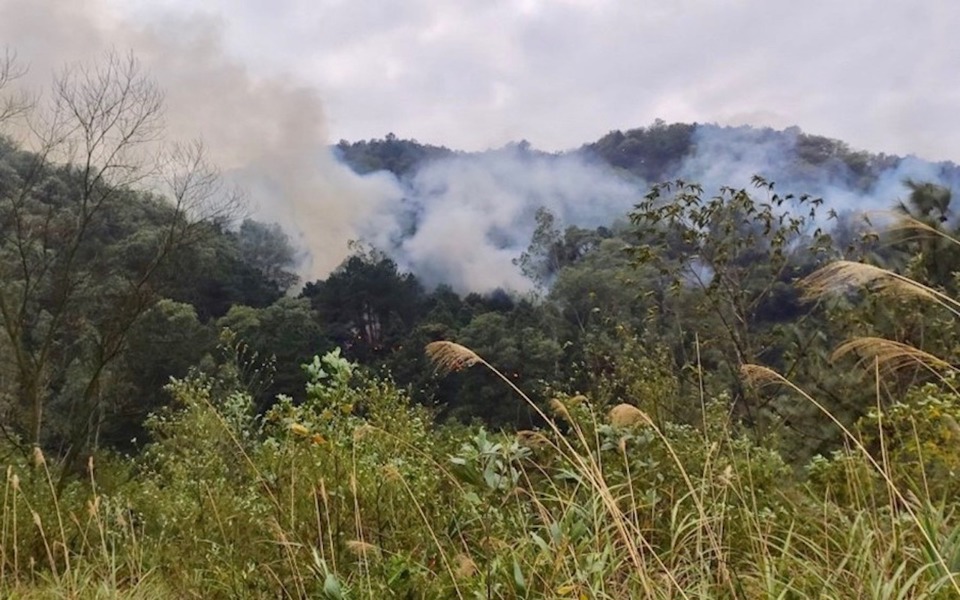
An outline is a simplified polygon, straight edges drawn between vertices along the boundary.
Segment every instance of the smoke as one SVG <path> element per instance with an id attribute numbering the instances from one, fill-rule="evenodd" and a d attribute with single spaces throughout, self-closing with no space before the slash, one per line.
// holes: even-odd
<path id="1" fill-rule="evenodd" d="M 913 156 L 903 157 L 859 153 L 862 160 L 861 168 L 856 173 L 840 155 L 829 148 L 820 150 L 827 160 L 813 164 L 810 159 L 816 143 L 809 138 L 804 144 L 800 128 L 792 127 L 782 131 L 744 127 L 721 127 L 714 125 L 698 125 L 693 134 L 693 150 L 677 170 L 676 177 L 701 183 L 707 193 L 713 193 L 722 186 L 749 187 L 752 175 L 759 175 L 776 183 L 776 189 L 782 193 L 805 194 L 823 199 L 825 208 L 841 212 L 865 212 L 889 210 L 909 192 L 903 182 L 908 179 L 937 183 L 960 191 L 960 169 L 950 163 L 934 163 Z"/>
<path id="2" fill-rule="evenodd" d="M 347 241 L 357 238 L 358 225 L 369 222 L 382 202 L 399 194 L 394 180 L 383 176 L 360 177 L 334 159 L 329 148 L 322 105 L 318 92 L 282 75 L 256 75 L 225 52 L 220 21 L 200 14 L 151 19 L 149 26 L 130 22 L 101 0 L 63 2 L 58 0 L 1 0 L 0 5 L 0 37 L 30 69 L 22 83 L 36 91 L 46 88 L 56 72 L 75 61 L 96 62 L 106 51 L 133 52 L 165 93 L 165 118 L 170 139 L 178 140 L 202 139 L 211 161 L 221 168 L 228 182 L 238 183 L 248 194 L 256 218 L 281 223 L 308 252 L 302 274 L 306 280 L 323 277 L 339 264 L 347 252 Z"/>
<path id="3" fill-rule="evenodd" d="M 533 286 L 512 262 L 528 247 L 535 224 L 535 213 L 540 206 L 551 210 L 562 224 L 584 227 L 608 226 L 625 216 L 648 188 L 648 183 L 586 158 L 585 153 L 543 154 L 521 144 L 483 153 L 463 154 L 426 163 L 404 183 L 404 200 L 362 230 L 366 239 L 389 253 L 403 269 L 415 273 L 426 285 L 447 284 L 459 292 L 488 292 L 498 288 L 525 292 Z M 845 159 L 846 148 L 829 140 L 805 137 L 797 127 L 784 130 L 699 125 L 694 130 L 691 150 L 676 169 L 663 175 L 663 180 L 681 179 L 702 184 L 706 195 L 716 194 L 722 186 L 750 188 L 754 174 L 776 183 L 777 192 L 823 198 L 822 225 L 831 225 L 826 219 L 829 208 L 839 213 L 860 213 L 891 209 L 898 200 L 906 198 L 905 179 L 934 182 L 960 190 L 960 169 L 950 163 L 933 163 L 913 157 L 860 154 L 861 166 L 852 169 Z"/>
<path id="4" fill-rule="evenodd" d="M 624 215 L 637 200 L 643 188 L 637 182 L 615 173 L 609 167 L 591 163 L 578 154 L 551 155 L 535 152 L 522 144 L 484 153 L 451 157 L 427 163 L 406 183 L 406 201 L 395 208 L 388 225 L 381 221 L 367 231 L 367 236 L 375 245 L 388 250 L 402 268 L 412 271 L 427 285 L 447 284 L 459 292 L 493 290 L 497 288 L 525 291 L 533 285 L 512 262 L 528 247 L 535 225 L 535 213 L 540 206 L 549 209 L 562 223 L 587 227 L 609 225 L 614 218 Z"/>

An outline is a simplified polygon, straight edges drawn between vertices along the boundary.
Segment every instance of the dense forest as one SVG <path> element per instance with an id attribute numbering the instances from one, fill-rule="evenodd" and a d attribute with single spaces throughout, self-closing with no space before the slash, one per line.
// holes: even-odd
<path id="1" fill-rule="evenodd" d="M 303 281 L 297 238 L 277 224 L 254 219 L 196 144 L 162 146 L 162 96 L 133 60 L 111 55 L 103 63 L 64 73 L 46 110 L 11 95 L 0 110 L 0 445 L 6 470 L 0 541 L 0 590 L 25 597 L 551 597 L 558 598 L 951 597 L 960 591 L 960 537 L 956 509 L 960 397 L 955 387 L 959 225 L 950 204 L 960 167 L 850 149 L 842 142 L 799 131 L 666 123 L 612 133 L 567 153 L 540 153 L 524 142 L 484 153 L 468 153 L 396 138 L 338 143 L 328 150 L 359 175 L 388 171 L 408 194 L 391 209 L 406 224 L 393 238 L 358 238 L 337 269 L 322 279 Z M 526 283 L 522 287 L 476 286 L 419 272 L 404 242 L 427 231 L 424 173 L 495 156 L 529 165 L 589 165 L 631 198 L 622 213 L 576 219 L 603 199 L 584 197 L 576 210 L 525 197 L 526 237 L 510 262 Z M 721 164 L 764 168 L 732 181 L 701 164 L 707 152 Z M 515 249 L 517 232 L 504 230 L 489 241 L 498 251 Z M 17 74 L 8 62 L 0 86 Z"/>

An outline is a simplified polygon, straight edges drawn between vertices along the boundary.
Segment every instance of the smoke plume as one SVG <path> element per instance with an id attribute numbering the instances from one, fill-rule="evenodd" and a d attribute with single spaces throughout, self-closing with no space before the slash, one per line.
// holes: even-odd
<path id="1" fill-rule="evenodd" d="M 64 2 L 57 0 L 3 0 L 0 4 L 0 37 L 30 70 L 20 83 L 40 93 L 65 66 L 80 61 L 91 63 L 101 59 L 106 51 L 133 52 L 165 93 L 165 117 L 169 138 L 176 140 L 202 139 L 211 161 L 220 167 L 228 182 L 237 183 L 248 193 L 255 218 L 280 222 L 308 252 L 302 275 L 307 280 L 323 277 L 340 263 L 347 251 L 347 242 L 357 237 L 357 225 L 368 222 L 383 200 L 396 195 L 395 181 L 381 176 L 361 178 L 335 160 L 329 150 L 322 104 L 317 91 L 282 75 L 263 76 L 253 73 L 225 52 L 220 22 L 201 14 L 153 19 L 148 27 L 125 19 L 102 0 Z"/>
<path id="2" fill-rule="evenodd" d="M 395 206 L 389 225 L 381 221 L 366 233 L 374 244 L 389 251 L 402 268 L 412 271 L 428 285 L 447 284 L 459 292 L 477 291 L 485 292 L 500 288 L 521 291 L 532 289 L 532 284 L 512 262 L 528 247 L 535 225 L 535 213 L 540 206 L 548 209 L 565 224 L 592 227 L 610 224 L 613 219 L 624 215 L 639 198 L 640 186 L 629 178 L 615 173 L 609 167 L 589 162 L 577 154 L 551 155 L 535 152 L 521 144 L 489 152 L 452 157 L 427 163 L 405 184 L 406 202 Z"/>
<path id="3" fill-rule="evenodd" d="M 129 21 L 104 0 L 0 0 L 0 36 L 30 70 L 21 83 L 37 91 L 48 87 L 55 72 L 76 61 L 96 62 L 106 51 L 133 51 L 166 94 L 166 122 L 171 139 L 203 139 L 211 158 L 230 181 L 240 184 L 250 195 L 257 219 L 280 222 L 308 256 L 302 274 L 306 281 L 324 277 L 346 257 L 348 240 L 362 238 L 391 254 L 402 268 L 413 272 L 427 285 L 447 283 L 459 291 L 526 290 L 531 286 L 513 263 L 529 243 L 538 207 L 548 207 L 564 225 L 606 226 L 623 217 L 646 190 L 648 184 L 589 158 L 584 153 L 542 154 L 522 144 L 482 153 L 463 154 L 427 163 L 402 183 L 387 172 L 360 177 L 335 159 L 329 146 L 319 91 L 281 74 L 254 73 L 225 50 L 222 23 L 202 14 L 150 19 L 149 25 Z M 776 182 L 778 190 L 822 196 L 827 206 L 840 212 L 886 209 L 905 196 L 904 178 L 932 181 L 960 190 L 960 176 L 955 165 L 932 163 L 911 157 L 867 156 L 868 168 L 855 173 L 841 157 L 814 166 L 801 160 L 801 132 L 700 125 L 694 132 L 691 151 L 675 172 L 664 174 L 664 180 L 678 177 L 702 183 L 708 195 L 722 186 L 747 187 L 754 173 Z"/>
<path id="4" fill-rule="evenodd" d="M 525 292 L 533 286 L 512 262 L 529 246 L 537 209 L 546 206 L 563 224 L 584 227 L 608 226 L 625 217 L 651 184 L 615 170 L 579 152 L 546 155 L 521 144 L 490 152 L 459 155 L 426 163 L 404 183 L 404 202 L 390 204 L 389 213 L 362 231 L 368 240 L 391 254 L 403 269 L 413 272 L 427 285 L 444 283 L 461 292 L 488 292 L 498 288 Z M 663 180 L 681 179 L 702 184 L 706 195 L 716 194 L 722 186 L 750 188 L 753 174 L 774 182 L 779 192 L 824 198 L 823 225 L 831 226 L 825 219 L 828 208 L 840 213 L 861 213 L 890 209 L 908 193 L 903 180 L 931 181 L 960 190 L 960 169 L 950 163 L 933 163 L 913 157 L 861 154 L 863 166 L 855 172 L 842 156 L 842 143 L 812 159 L 810 144 L 832 144 L 832 140 L 805 138 L 797 127 L 782 131 L 744 127 L 734 128 L 702 124 L 694 129 L 689 153 L 676 169 L 664 174 Z"/>

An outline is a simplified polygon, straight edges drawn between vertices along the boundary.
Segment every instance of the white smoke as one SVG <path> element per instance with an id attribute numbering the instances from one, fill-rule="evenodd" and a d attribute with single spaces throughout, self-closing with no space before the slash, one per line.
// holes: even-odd
<path id="1" fill-rule="evenodd" d="M 542 207 L 548 208 L 563 223 L 591 227 L 610 224 L 613 217 L 625 214 L 638 199 L 643 186 L 605 166 L 590 163 L 577 154 L 549 155 L 530 151 L 523 145 L 513 145 L 499 150 L 442 159 L 425 164 L 406 185 L 407 201 L 394 212 L 392 224 L 384 228 L 381 221 L 378 231 L 369 231 L 368 236 L 374 244 L 389 251 L 401 267 L 412 271 L 428 285 L 444 283 L 461 292 L 474 291 L 486 292 L 499 288 L 518 291 L 531 290 L 532 284 L 512 262 L 528 247 L 535 225 L 535 212 Z"/>
<path id="2" fill-rule="evenodd" d="M 249 194 L 257 219 L 280 222 L 307 251 L 309 257 L 302 274 L 306 280 L 323 277 L 339 264 L 347 252 L 347 242 L 358 237 L 358 225 L 369 222 L 384 200 L 398 195 L 396 185 L 389 177 L 359 177 L 332 157 L 326 131 L 326 119 L 318 91 L 281 74 L 255 74 L 224 50 L 221 23 L 213 17 L 200 15 L 155 17 L 146 25 L 127 20 L 103 0 L 70 1 L 50 0 L 0 0 L 0 39 L 17 54 L 19 62 L 29 67 L 29 73 L 21 82 L 34 91 L 43 91 L 66 64 L 100 61 L 106 51 L 133 52 L 166 94 L 165 115 L 169 137 L 175 141 L 201 138 L 212 162 L 221 168 L 227 180 L 241 184 Z"/>
<path id="3" fill-rule="evenodd" d="M 522 144 L 477 154 L 462 154 L 424 164 L 404 184 L 405 199 L 362 230 L 367 240 L 391 254 L 401 268 L 415 273 L 427 286 L 445 283 L 460 292 L 488 292 L 498 288 L 525 292 L 533 286 L 513 262 L 528 247 L 535 224 L 534 216 L 540 206 L 549 209 L 563 225 L 586 227 L 609 225 L 626 216 L 648 188 L 648 183 L 586 158 L 583 153 L 546 154 L 533 151 Z M 908 193 L 903 180 L 932 181 L 960 190 L 960 170 L 948 163 L 938 164 L 912 157 L 861 156 L 878 176 L 874 177 L 852 170 L 842 157 L 843 145 L 834 146 L 834 155 L 814 166 L 800 155 L 811 152 L 809 138 L 802 148 L 800 130 L 794 127 L 784 131 L 702 125 L 694 129 L 691 152 L 666 179 L 678 178 L 702 184 L 706 196 L 718 193 L 722 186 L 750 189 L 754 174 L 776 183 L 777 193 L 823 198 L 822 224 L 830 226 L 826 219 L 829 208 L 843 214 L 888 210 Z"/>
<path id="4" fill-rule="evenodd" d="M 158 18 L 154 11 L 149 25 L 131 21 L 104 0 L 0 0 L 0 37 L 31 70 L 22 83 L 37 91 L 46 88 L 63 65 L 79 60 L 96 61 L 108 50 L 133 51 L 166 92 L 166 121 L 172 139 L 203 138 L 212 160 L 249 192 L 258 218 L 283 224 L 310 257 L 302 272 L 305 281 L 324 277 L 346 257 L 348 240 L 363 238 L 385 250 L 428 285 L 447 283 L 459 291 L 527 290 L 531 285 L 512 262 L 528 246 L 537 208 L 546 207 L 565 225 L 596 227 L 624 217 L 648 185 L 576 154 L 548 155 L 534 152 L 522 145 L 473 155 L 461 155 L 429 163 L 401 184 L 387 172 L 360 177 L 339 163 L 330 151 L 320 93 L 286 75 L 255 73 L 225 50 L 221 21 L 199 14 Z M 824 197 L 827 208 L 857 211 L 889 208 L 906 194 L 904 178 L 938 182 L 960 190 L 957 168 L 913 158 L 887 158 L 879 178 L 867 184 L 840 159 L 810 168 L 796 159 L 800 130 L 781 132 L 710 126 L 696 127 L 693 152 L 670 177 L 701 182 L 709 195 L 721 186 L 748 187 L 753 173 L 777 182 L 777 190 Z"/>
<path id="5" fill-rule="evenodd" d="M 820 164 L 813 165 L 803 160 L 800 145 L 801 131 L 795 127 L 782 131 L 744 127 L 731 128 L 700 124 L 693 133 L 693 150 L 677 171 L 677 177 L 703 184 L 706 193 L 714 193 L 722 186 L 749 188 L 752 176 L 757 174 L 774 183 L 780 193 L 804 194 L 824 199 L 825 208 L 841 212 L 866 212 L 888 210 L 909 192 L 903 182 L 908 179 L 933 182 L 960 190 L 960 170 L 949 163 L 934 163 L 912 156 L 902 158 L 882 155 L 870 156 L 871 168 L 879 173 L 875 179 L 865 180 L 837 155 Z"/>

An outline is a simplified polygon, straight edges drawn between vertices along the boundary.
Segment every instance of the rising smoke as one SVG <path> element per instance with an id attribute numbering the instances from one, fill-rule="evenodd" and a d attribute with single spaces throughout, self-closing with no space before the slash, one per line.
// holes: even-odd
<path id="1" fill-rule="evenodd" d="M 528 247 L 535 225 L 535 212 L 545 206 L 564 223 L 590 227 L 609 225 L 612 220 L 625 214 L 638 199 L 639 185 L 629 177 L 616 174 L 609 167 L 587 161 L 577 154 L 549 155 L 531 151 L 523 145 L 513 145 L 499 150 L 439 160 L 425 164 L 405 185 L 406 202 L 397 206 L 387 227 L 382 221 L 362 232 L 377 246 L 388 250 L 402 268 L 412 271 L 428 285 L 444 283 L 459 291 L 490 291 L 499 287 L 519 291 L 531 290 L 532 284 L 512 262 Z"/>
<path id="2" fill-rule="evenodd" d="M 0 5 L 0 38 L 30 70 L 20 83 L 37 92 L 49 87 L 55 73 L 75 62 L 97 62 L 107 51 L 133 52 L 165 93 L 165 115 L 168 134 L 173 141 L 201 138 L 212 162 L 219 166 L 228 182 L 237 183 L 248 193 L 255 218 L 281 223 L 308 252 L 302 274 L 305 281 L 325 276 L 345 257 L 348 241 L 357 238 L 357 227 L 372 220 L 381 202 L 397 196 L 395 182 L 383 176 L 359 177 L 334 159 L 329 149 L 322 104 L 317 91 L 281 75 L 257 76 L 225 52 L 219 21 L 199 14 L 152 19 L 149 27 L 125 20 L 103 0 L 72 1 L 48 0 L 1 0 Z"/>
<path id="3" fill-rule="evenodd" d="M 528 246 L 535 224 L 534 215 L 539 207 L 547 207 L 563 224 L 590 227 L 609 225 L 625 216 L 652 184 L 615 170 L 580 151 L 556 155 L 540 154 L 521 145 L 484 153 L 461 155 L 429 162 L 404 184 L 405 202 L 391 204 L 391 218 L 362 231 L 376 246 L 388 250 L 403 268 L 411 271 L 428 284 L 446 283 L 459 292 L 472 291 L 488 292 L 499 287 L 520 291 L 533 287 L 512 261 Z M 840 157 L 812 166 L 799 157 L 800 131 L 794 127 L 785 131 L 700 125 L 693 130 L 692 150 L 675 170 L 664 174 L 664 181 L 678 178 L 702 184 L 705 194 L 716 194 L 722 186 L 749 188 L 753 174 L 774 182 L 781 193 L 806 194 L 824 199 L 826 208 L 841 213 L 861 213 L 889 209 L 907 193 L 903 180 L 932 181 L 960 190 L 960 170 L 950 164 L 937 164 L 912 157 L 868 157 L 879 164 L 870 167 L 870 177 L 854 172 Z"/>

